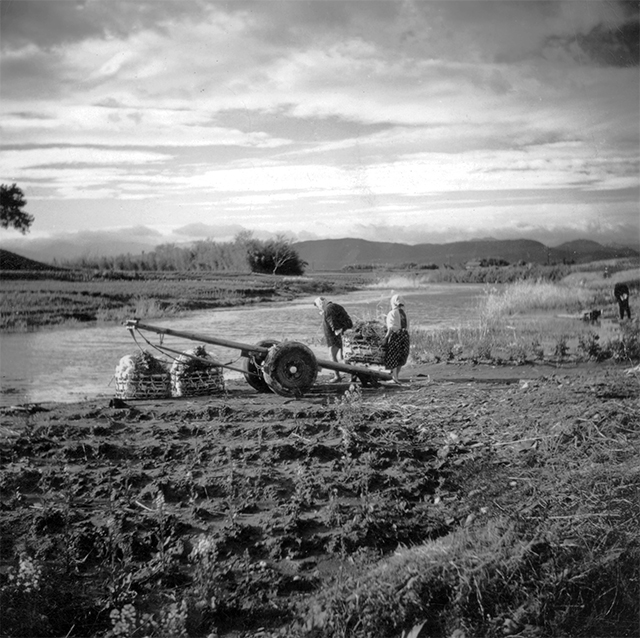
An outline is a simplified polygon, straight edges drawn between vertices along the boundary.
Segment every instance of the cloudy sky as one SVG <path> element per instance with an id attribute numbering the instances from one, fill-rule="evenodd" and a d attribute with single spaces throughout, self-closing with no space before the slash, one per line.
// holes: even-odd
<path id="1" fill-rule="evenodd" d="M 533 238 L 550 245 L 585 237 L 607 242 L 639 241 L 639 136 L 638 1 L 562 0 L 64 0 L 1 0 L 0 79 L 0 180 L 21 186 L 35 221 L 25 241 L 77 232 L 158 242 L 205 238 L 228 240 L 242 228 L 260 233 L 284 233 L 295 239 L 351 237 L 408 243 L 445 242 L 478 237 Z M 22 237 L 12 230 L 2 232 L 3 242 Z"/>

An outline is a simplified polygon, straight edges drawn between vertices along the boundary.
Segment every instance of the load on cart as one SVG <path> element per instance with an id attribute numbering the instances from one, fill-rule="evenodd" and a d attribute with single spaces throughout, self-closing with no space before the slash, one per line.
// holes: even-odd
<path id="1" fill-rule="evenodd" d="M 377 321 L 358 321 L 353 326 L 351 330 L 346 331 L 343 335 L 343 354 L 345 363 L 377 365 L 381 366 L 384 365 L 385 353 L 385 337 L 386 331 L 384 325 Z"/>

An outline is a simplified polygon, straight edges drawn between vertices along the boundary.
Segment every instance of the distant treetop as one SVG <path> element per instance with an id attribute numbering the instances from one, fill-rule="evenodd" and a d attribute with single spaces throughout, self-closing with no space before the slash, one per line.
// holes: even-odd
<path id="1" fill-rule="evenodd" d="M 10 186 L 4 184 L 0 185 L 0 227 L 5 228 L 12 227 L 24 234 L 28 231 L 35 218 L 21 209 L 26 206 L 27 202 L 24 198 L 24 193 L 15 183 Z"/>

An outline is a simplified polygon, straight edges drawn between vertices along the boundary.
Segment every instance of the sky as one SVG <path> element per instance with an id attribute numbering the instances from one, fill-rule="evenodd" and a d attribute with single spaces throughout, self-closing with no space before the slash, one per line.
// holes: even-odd
<path id="1" fill-rule="evenodd" d="M 261 237 L 280 235 L 297 240 L 349 237 L 405 243 L 445 243 L 473 238 L 534 239 L 553 246 L 579 237 L 626 245 L 640 243 L 640 148 L 639 1 L 582 0 L 0 0 L 0 181 L 21 187 L 35 221 L 25 237 L 11 229 L 0 232 L 0 245 L 11 248 L 53 238 L 89 238 L 113 245 L 126 240 L 149 245 L 205 239 L 228 242 L 242 229 Z"/>

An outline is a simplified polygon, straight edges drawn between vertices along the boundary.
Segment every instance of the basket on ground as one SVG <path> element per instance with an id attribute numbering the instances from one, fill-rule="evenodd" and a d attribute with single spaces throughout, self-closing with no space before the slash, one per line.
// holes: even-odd
<path id="1" fill-rule="evenodd" d="M 171 385 L 169 371 L 166 363 L 154 357 L 145 350 L 132 355 L 127 355 L 121 358 L 116 368 L 115 374 L 116 398 L 125 399 L 143 399 L 166 398 L 171 396 Z"/>
<path id="2" fill-rule="evenodd" d="M 346 331 L 343 335 L 343 354 L 345 363 L 359 363 L 379 365 L 383 365 L 384 361 L 385 353 L 383 345 L 386 331 L 383 325 L 376 321 L 361 321 L 354 324 L 353 329 Z"/>
<path id="3" fill-rule="evenodd" d="M 176 397 L 201 396 L 223 392 L 225 388 L 223 370 L 220 366 L 212 365 L 216 363 L 215 359 L 208 354 L 204 346 L 197 346 L 194 348 L 183 352 L 175 361 L 171 367 L 170 373 L 172 394 Z"/>

